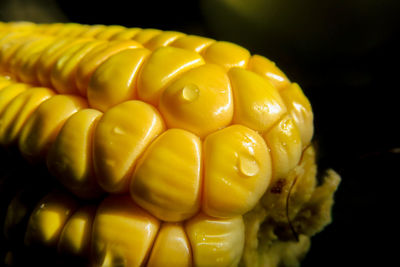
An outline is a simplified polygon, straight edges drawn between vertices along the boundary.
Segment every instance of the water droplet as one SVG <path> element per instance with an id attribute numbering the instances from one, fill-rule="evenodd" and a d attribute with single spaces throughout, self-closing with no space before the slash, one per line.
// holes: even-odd
<path id="1" fill-rule="evenodd" d="M 125 134 L 125 131 L 121 128 L 117 126 L 118 127 L 114 127 L 112 130 L 113 133 L 116 134 L 122 135 Z"/>
<path id="2" fill-rule="evenodd" d="M 184 86 L 182 90 L 182 98 L 187 101 L 190 102 L 191 102 L 197 99 L 199 95 L 199 89 L 196 85 L 192 84 L 187 84 L 189 85 Z"/>
<path id="3" fill-rule="evenodd" d="M 252 156 L 247 156 L 243 155 L 239 157 L 239 170 L 243 175 L 251 177 L 252 176 L 256 175 L 259 171 L 259 166 L 254 157 Z"/>

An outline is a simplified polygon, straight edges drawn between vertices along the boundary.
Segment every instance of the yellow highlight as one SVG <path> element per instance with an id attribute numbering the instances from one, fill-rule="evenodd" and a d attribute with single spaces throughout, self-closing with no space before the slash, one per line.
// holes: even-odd
<path id="1" fill-rule="evenodd" d="M 147 28 L 149 29 L 144 29 L 140 30 L 137 34 L 136 33 L 132 39 L 142 44 L 144 44 L 149 41 L 149 40 L 162 33 L 162 31 L 157 29 Z"/>
<path id="2" fill-rule="evenodd" d="M 211 216 L 220 217 L 231 217 L 244 214 L 254 208 L 254 207 L 265 192 L 270 182 L 271 176 L 271 161 L 267 146 L 261 136 L 253 130 L 241 125 L 233 125 L 211 134 L 204 140 L 204 170 L 203 193 L 203 204 L 202 208 L 205 213 Z M 223 197 L 220 196 L 223 191 Z"/>
<path id="3" fill-rule="evenodd" d="M 145 60 L 150 54 L 149 50 L 142 48 L 135 49 L 127 49 L 112 56 L 97 68 L 92 77 L 87 92 L 88 101 L 91 107 L 104 111 L 124 101 L 134 99 L 136 96 L 136 84 L 139 70 Z"/>
<path id="4" fill-rule="evenodd" d="M 26 84 L 20 83 L 13 83 L 0 90 L 0 114 L 5 110 L 6 110 L 7 105 L 17 96 L 25 91 L 30 88 L 30 86 Z"/>
<path id="5" fill-rule="evenodd" d="M 302 146 L 300 133 L 298 129 L 290 115 L 286 115 L 268 132 L 264 135 L 264 139 L 267 143 L 270 149 L 272 159 L 273 179 L 274 180 L 281 178 L 285 178 L 294 167 L 297 166 L 300 160 L 302 152 Z"/>
<path id="6" fill-rule="evenodd" d="M 284 89 L 290 85 L 290 82 L 286 75 L 277 67 L 275 63 L 264 57 L 259 55 L 253 55 L 250 59 L 248 65 L 248 69 L 264 77 L 270 81 L 278 90 Z"/>
<path id="7" fill-rule="evenodd" d="M 23 126 L 27 120 L 37 107 L 43 102 L 54 95 L 54 93 L 51 89 L 35 87 L 23 92 L 16 97 L 9 103 L 4 111 L 0 113 L 0 144 L 6 146 L 10 145 L 15 144 L 21 131 Z"/>
<path id="8" fill-rule="evenodd" d="M 88 39 L 78 38 L 80 39 L 72 38 L 64 38 L 55 42 L 44 51 L 41 54 L 38 60 L 35 68 L 37 79 L 42 86 L 50 87 L 52 86 L 51 79 L 51 73 L 54 66 L 60 57 L 62 57 L 70 47 L 74 46 L 81 43 L 88 42 Z"/>
<path id="9" fill-rule="evenodd" d="M 94 36 L 95 39 L 104 40 L 109 40 L 115 35 L 125 30 L 126 30 L 126 28 L 122 26 L 116 25 L 112 25 L 106 27 L 95 35 Z"/>
<path id="10" fill-rule="evenodd" d="M 246 68 L 247 64 L 250 57 L 250 52 L 246 49 L 240 46 L 233 43 L 222 41 L 217 41 L 205 49 L 202 53 L 204 58 L 207 63 L 212 63 L 217 64 L 224 67 L 224 68 L 229 69 L 233 67 L 239 67 Z"/>
<path id="11" fill-rule="evenodd" d="M 20 61 L 16 65 L 14 70 L 9 71 L 14 71 L 14 75 L 20 80 L 25 83 L 28 83 L 32 85 L 39 85 L 39 83 L 36 74 L 36 65 L 41 54 L 45 50 L 54 42 L 54 38 L 42 38 L 37 42 L 33 45 L 30 46 L 29 50 L 26 51 Z"/>
<path id="12" fill-rule="evenodd" d="M 140 208 L 133 202 L 129 196 L 110 196 L 103 201 L 99 207 L 93 224 L 92 247 L 92 257 L 93 266 L 141 266 L 149 254 L 159 228 L 160 222 L 151 215 Z"/>
<path id="13" fill-rule="evenodd" d="M 103 113 L 93 109 L 83 109 L 78 111 L 67 120 L 63 126 L 49 152 L 47 158 L 47 165 L 50 172 L 67 188 L 72 192 L 82 198 L 90 198 L 98 196 L 102 191 L 98 185 L 94 174 L 92 152 L 93 148 L 92 143 L 95 126 Z"/>
<path id="14" fill-rule="evenodd" d="M 23 156 L 34 163 L 45 159 L 48 150 L 56 138 L 62 126 L 69 117 L 80 109 L 88 107 L 85 99 L 77 96 L 67 95 L 57 95 L 45 101 L 36 109 L 26 122 L 21 131 L 19 138 L 19 149 Z"/>
<path id="15" fill-rule="evenodd" d="M 280 91 L 282 99 L 283 99 L 287 107 L 289 113 L 292 117 L 298 128 L 300 132 L 301 137 L 301 141 L 303 145 L 303 148 L 310 144 L 314 131 L 313 117 L 313 113 L 311 105 L 309 101 L 298 84 L 293 82 L 290 86 L 285 89 Z"/>
<path id="16" fill-rule="evenodd" d="M 58 252 L 61 254 L 77 257 L 84 257 L 89 256 L 90 243 L 92 235 L 92 226 L 96 210 L 96 206 L 84 206 L 76 211 L 69 219 L 63 228 L 60 238 L 58 242 Z"/>
<path id="17" fill-rule="evenodd" d="M 166 121 L 169 128 L 181 128 L 190 131 L 194 133 L 202 138 L 211 133 L 230 124 L 233 116 L 233 98 L 228 77 L 223 68 L 213 64 L 206 64 L 190 70 L 183 74 L 175 81 L 171 85 L 167 87 L 162 95 L 159 108 Z"/>
<path id="18" fill-rule="evenodd" d="M 171 43 L 176 39 L 180 37 L 186 35 L 184 34 L 179 32 L 171 31 L 165 31 L 160 34 L 155 36 L 143 45 L 147 48 L 151 50 L 155 50 L 157 48 L 167 46 Z"/>
<path id="19" fill-rule="evenodd" d="M 114 35 L 109 39 L 111 40 L 131 40 L 142 30 L 139 28 L 128 28 Z"/>
<path id="20" fill-rule="evenodd" d="M 168 266 L 181 267 L 192 267 L 192 262 L 191 247 L 188 239 L 181 223 L 163 223 L 153 246 L 149 260 L 146 267 L 164 267 Z"/>
<path id="21" fill-rule="evenodd" d="M 105 191 L 114 193 L 119 192 L 127 192 L 129 187 L 130 180 L 134 166 L 136 161 L 149 144 L 165 129 L 164 123 L 158 111 L 152 106 L 140 101 L 133 100 L 127 101 L 115 106 L 107 111 L 100 120 L 96 128 L 94 136 L 94 167 L 98 182 Z"/>
<path id="22" fill-rule="evenodd" d="M 84 57 L 92 51 L 97 49 L 102 48 L 107 44 L 103 41 L 87 41 L 80 43 L 76 44 L 67 49 L 63 54 L 57 61 L 52 70 L 51 75 L 51 82 L 56 91 L 62 94 L 78 94 L 79 92 L 76 83 L 76 77 L 77 67 L 79 63 Z"/>
<path id="23" fill-rule="evenodd" d="M 165 88 L 170 83 L 180 75 L 186 71 L 197 66 L 204 64 L 202 57 L 197 53 L 179 48 L 169 47 L 162 47 L 155 50 L 143 66 L 139 76 L 137 92 L 138 94 L 138 98 L 157 107 L 161 95 Z"/>
<path id="24" fill-rule="evenodd" d="M 238 265 L 242 255 L 244 246 L 245 232 L 244 223 L 241 215 L 226 219 L 220 219 L 208 216 L 202 213 L 198 214 L 198 215 L 186 222 L 185 228 L 192 248 L 193 258 L 193 266 L 206 267 L 212 266 L 225 267 L 236 266 Z"/>
<path id="25" fill-rule="evenodd" d="M 108 42 L 106 47 L 98 51 L 88 54 L 79 62 L 76 73 L 76 85 L 79 91 L 82 96 L 86 96 L 89 83 L 92 76 L 94 72 L 98 67 L 101 64 L 111 56 L 119 52 L 127 49 L 134 48 L 142 47 L 141 44 L 131 40 L 127 41 L 117 41 Z"/>
<path id="26" fill-rule="evenodd" d="M 71 215 L 74 210 L 76 209 L 77 205 L 76 201 L 69 196 L 59 191 L 54 191 L 47 195 L 39 202 L 30 216 L 25 236 L 24 244 L 30 246 L 34 245 L 50 247 L 55 247 L 65 223 Z"/>
<path id="27" fill-rule="evenodd" d="M 237 124 L 241 124 L 259 132 L 264 132 L 270 129 L 282 116 L 287 111 L 284 103 L 275 87 L 273 87 L 271 83 L 257 74 L 247 70 L 239 68 L 232 68 L 228 73 L 231 83 L 234 99 L 234 114 L 233 123 Z"/>
<path id="28" fill-rule="evenodd" d="M 130 190 L 133 199 L 141 206 L 163 221 L 181 221 L 190 217 L 196 213 L 199 209 L 200 204 L 201 182 L 201 143 L 199 138 L 192 133 L 179 129 L 169 129 L 161 135 L 148 147 L 143 155 L 138 162 L 132 178 Z"/>
<path id="29" fill-rule="evenodd" d="M 170 44 L 170 46 L 184 49 L 193 51 L 199 53 L 205 49 L 210 45 L 216 41 L 214 40 L 209 38 L 193 35 L 186 35 L 176 39 L 175 41 Z"/>

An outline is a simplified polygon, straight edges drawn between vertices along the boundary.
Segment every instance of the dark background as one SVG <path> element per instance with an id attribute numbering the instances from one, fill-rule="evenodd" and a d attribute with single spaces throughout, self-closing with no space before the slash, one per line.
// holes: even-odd
<path id="1" fill-rule="evenodd" d="M 310 100 L 315 114 L 315 141 L 318 148 L 321 171 L 327 168 L 334 168 L 342 177 L 333 212 L 333 223 L 313 238 L 312 248 L 301 266 L 360 266 L 374 263 L 380 266 L 397 265 L 398 234 L 398 191 L 396 182 L 400 179 L 399 170 L 400 161 L 399 110 L 397 93 L 400 89 L 398 80 L 399 72 L 399 41 L 397 37 L 400 32 L 399 22 L 400 0 L 351 0 L 345 1 L 327 0 L 323 1 L 311 0 L 296 1 L 284 0 L 255 0 L 153 1 L 95 1 L 91 4 L 76 0 L 64 1 L 43 0 L 39 1 L 16 0 L 12 1 L 0 0 L 0 21 L 25 20 L 37 22 L 75 22 L 85 24 L 114 24 L 131 27 L 154 28 L 179 31 L 211 37 L 215 39 L 235 42 L 249 49 L 252 54 L 261 54 L 276 62 L 292 81 L 299 83 Z"/>

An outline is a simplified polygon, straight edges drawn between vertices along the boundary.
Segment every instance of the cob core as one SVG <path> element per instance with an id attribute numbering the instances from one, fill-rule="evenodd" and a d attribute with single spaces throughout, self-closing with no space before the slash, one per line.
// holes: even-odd
<path id="1" fill-rule="evenodd" d="M 68 24 L 37 24 L 25 23 L 0 23 L 0 142 L 5 154 L 19 152 L 25 161 L 34 166 L 47 166 L 45 177 L 48 171 L 64 188 L 36 198 L 38 205 L 29 208 L 21 204 L 24 194 L 23 190 L 12 199 L 5 199 L 6 204 L 4 229 L 5 239 L 12 243 L 11 233 L 18 225 L 23 244 L 29 248 L 54 248 L 59 254 L 77 257 L 88 265 L 99 266 L 296 266 L 308 250 L 311 236 L 322 230 L 329 222 L 333 196 L 341 178 L 333 171 L 328 171 L 322 184 L 317 184 L 315 152 L 311 142 L 313 134 L 313 113 L 309 102 L 297 83 L 292 83 L 274 63 L 261 55 L 252 55 L 244 48 L 234 44 L 176 32 L 115 26 Z M 2 185 L 21 175 L 2 171 Z M 11 246 L 5 257 L 6 264 L 12 265 L 14 253 Z"/>

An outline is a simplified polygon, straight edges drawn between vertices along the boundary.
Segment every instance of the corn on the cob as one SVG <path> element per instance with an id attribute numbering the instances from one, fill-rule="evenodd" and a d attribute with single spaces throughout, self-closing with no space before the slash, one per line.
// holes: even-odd
<path id="1" fill-rule="evenodd" d="M 102 25 L 3 23 L 0 28 L 0 144 L 9 151 L 18 150 L 31 164 L 47 164 L 48 170 L 62 185 L 79 198 L 102 202 L 96 207 L 90 204 L 80 206 L 75 198 L 55 191 L 41 200 L 29 217 L 23 242 L 28 246 L 52 247 L 61 254 L 85 258 L 94 266 L 237 266 L 296 264 L 308 248 L 310 236 L 321 230 L 328 223 L 333 194 L 340 178 L 331 171 L 326 184 L 317 187 L 315 157 L 311 142 L 313 134 L 313 114 L 310 104 L 298 84 L 292 83 L 274 63 L 259 55 L 252 55 L 244 48 L 234 44 L 176 32 Z M 11 203 L 7 211 L 5 228 L 6 236 L 28 213 L 18 215 L 20 193 Z M 317 209 L 315 217 L 306 218 L 303 214 L 311 209 Z M 5 255 L 11 263 L 12 252 Z M 260 224 L 265 232 L 259 237 Z M 312 198 L 316 193 L 320 196 L 317 201 Z M 275 233 L 278 226 L 282 233 Z"/>

